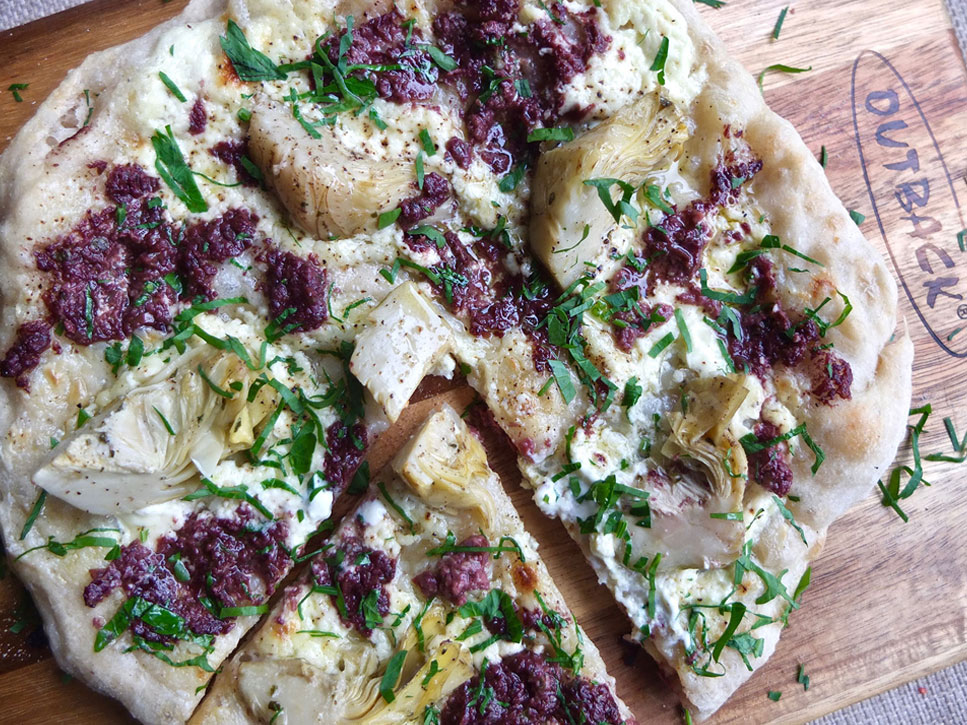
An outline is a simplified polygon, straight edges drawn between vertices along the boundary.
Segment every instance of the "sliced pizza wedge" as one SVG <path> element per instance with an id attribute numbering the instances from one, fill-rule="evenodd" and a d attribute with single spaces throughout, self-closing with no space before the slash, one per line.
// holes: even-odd
<path id="1" fill-rule="evenodd" d="M 565 722 L 619 723 L 631 720 L 595 647 L 574 620 L 539 557 L 535 540 L 528 534 L 487 461 L 483 447 L 452 408 L 446 407 L 431 415 L 393 462 L 392 472 L 378 478 L 370 494 L 342 523 L 299 581 L 289 586 L 255 635 L 222 669 L 192 721 L 200 723 L 287 723 L 364 722 L 370 723 Z"/>

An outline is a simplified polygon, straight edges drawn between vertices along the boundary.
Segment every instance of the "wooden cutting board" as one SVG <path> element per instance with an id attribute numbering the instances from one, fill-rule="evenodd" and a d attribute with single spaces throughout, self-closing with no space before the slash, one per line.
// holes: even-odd
<path id="1" fill-rule="evenodd" d="M 764 82 L 769 103 L 796 126 L 811 149 L 828 151 L 828 177 L 848 208 L 864 213 L 863 232 L 888 257 L 901 285 L 901 310 L 916 345 L 914 407 L 930 402 L 934 411 L 921 442 L 924 452 L 950 451 L 941 418 L 950 416 L 962 436 L 967 430 L 967 328 L 967 271 L 967 255 L 956 236 L 966 225 L 958 198 L 967 198 L 967 72 L 942 1 L 812 0 L 791 6 L 778 41 L 770 39 L 777 16 L 788 0 L 732 0 L 721 10 L 702 7 L 707 19 L 752 73 L 777 63 L 813 70 L 801 74 L 769 73 Z M 717 723 L 801 721 L 827 713 L 967 657 L 967 465 L 928 463 L 925 476 L 932 484 L 903 503 L 911 521 L 904 523 L 872 495 L 831 528 L 824 554 L 816 561 L 803 610 L 794 614 L 774 656 L 713 719 Z M 20 104 L 5 90 L 0 91 L 0 150 L 59 81 L 90 52 L 136 37 L 183 8 L 185 0 L 97 0 L 81 7 L 0 35 L 0 90 L 13 83 L 29 83 Z M 642 722 L 677 722 L 682 713 L 648 657 L 620 642 L 628 625 L 559 525 L 541 516 L 519 483 L 512 452 L 491 447 L 492 462 L 538 540 L 549 568 L 578 618 L 600 648 L 623 696 Z M 0 583 L 0 721 L 22 723 L 102 723 L 128 720 L 120 706 L 61 676 L 50 655 L 22 587 L 9 573 Z M 402 423 L 376 445 L 373 464 L 383 462 L 423 412 L 443 398 L 465 405 L 470 391 L 438 383 L 426 385 Z M 812 681 L 808 693 L 795 680 L 800 663 Z M 767 698 L 768 691 L 783 692 L 778 703 Z"/>

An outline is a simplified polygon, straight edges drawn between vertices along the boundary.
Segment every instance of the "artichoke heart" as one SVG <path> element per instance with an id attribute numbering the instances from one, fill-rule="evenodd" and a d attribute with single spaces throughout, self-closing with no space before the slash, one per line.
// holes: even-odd
<path id="1" fill-rule="evenodd" d="M 530 235 L 533 250 L 562 287 L 566 288 L 587 271 L 588 266 L 607 265 L 613 246 L 611 235 L 619 225 L 599 199 L 595 188 L 583 182 L 593 179 L 617 179 L 638 187 L 650 173 L 664 168 L 680 154 L 687 136 L 687 129 L 682 115 L 676 107 L 654 95 L 649 95 L 622 109 L 617 114 L 574 140 L 544 153 L 538 161 L 532 188 Z"/>
<path id="2" fill-rule="evenodd" d="M 491 530 L 496 516 L 495 502 L 483 482 L 495 476 L 489 468 L 483 447 L 456 412 L 447 405 L 428 418 L 421 429 L 399 453 L 392 463 L 394 469 L 418 496 L 429 505 L 443 509 L 462 509 L 471 511 L 485 530 Z"/>
<path id="3" fill-rule="evenodd" d="M 347 148 L 339 137 L 337 128 L 326 125 L 317 128 L 321 138 L 311 138 L 285 106 L 260 98 L 252 110 L 249 147 L 252 158 L 279 199 L 299 226 L 317 238 L 344 238 L 377 229 L 377 212 L 395 208 L 412 190 L 413 164 L 401 159 L 375 158 L 357 149 Z"/>
<path id="4" fill-rule="evenodd" d="M 404 673 L 399 682 L 407 684 L 395 692 L 394 702 L 388 704 L 381 698 L 376 702 L 377 707 L 356 718 L 347 717 L 345 721 L 364 723 L 368 725 L 392 725 L 396 723 L 421 722 L 426 705 L 440 704 L 459 686 L 471 678 L 474 673 L 471 653 L 459 642 L 446 642 L 409 677 Z M 437 669 L 425 689 L 422 684 L 431 671 L 435 661 Z"/>
<path id="5" fill-rule="evenodd" d="M 302 658 L 262 656 L 243 661 L 238 668 L 237 689 L 250 715 L 261 721 L 267 721 L 278 711 L 287 723 L 337 722 L 387 725 L 414 721 L 421 717 L 426 705 L 442 702 L 456 687 L 473 676 L 472 654 L 461 643 L 445 641 L 435 646 L 445 630 L 443 607 L 435 603 L 423 617 L 422 628 L 425 638 L 425 652 L 419 648 L 415 627 L 407 627 L 407 635 L 397 644 L 396 652 L 405 652 L 394 690 L 394 701 L 387 703 L 379 691 L 390 659 L 381 661 L 371 643 L 353 638 L 326 640 L 319 660 L 326 666 L 314 664 Z M 434 666 L 436 672 L 424 689 L 423 681 Z"/>
<path id="6" fill-rule="evenodd" d="M 671 459 L 696 462 L 704 468 L 712 497 L 723 505 L 741 507 L 748 466 L 744 450 L 729 429 L 733 417 L 750 392 L 744 383 L 745 375 L 730 375 L 722 377 L 694 379 L 687 387 L 684 393 L 687 398 L 687 413 L 675 412 L 669 416 L 671 434 L 662 447 L 662 454 Z"/>
<path id="7" fill-rule="evenodd" d="M 634 549 L 663 552 L 662 567 L 683 567 L 702 568 L 727 565 L 741 554 L 745 533 L 745 525 L 742 520 L 709 519 L 711 513 L 732 513 L 742 511 L 748 465 L 744 450 L 730 429 L 733 418 L 750 392 L 744 375 L 731 375 L 723 377 L 694 379 L 686 387 L 687 411 L 669 414 L 670 433 L 659 453 L 668 460 L 668 467 L 677 470 L 673 477 L 660 470 L 646 481 L 652 516 L 651 528 L 638 528 L 632 533 Z"/>
<path id="8" fill-rule="evenodd" d="M 363 383 L 383 409 L 391 422 L 395 422 L 424 377 L 449 349 L 452 339 L 450 330 L 412 282 L 405 282 L 390 293 L 377 308 L 370 313 L 368 326 L 357 336 L 350 364 L 353 374 Z"/>
<path id="9" fill-rule="evenodd" d="M 250 404 L 241 392 L 227 398 L 216 393 L 212 385 L 229 392 L 231 384 L 247 380 L 253 375 L 235 355 L 222 353 L 195 367 L 184 366 L 167 378 L 138 387 L 112 403 L 60 443 L 31 479 L 35 484 L 72 505 L 92 513 L 108 515 L 129 512 L 184 496 L 198 487 L 197 475 L 209 476 L 222 458 L 251 444 L 253 430 L 276 404 L 276 393 L 265 385 Z"/>

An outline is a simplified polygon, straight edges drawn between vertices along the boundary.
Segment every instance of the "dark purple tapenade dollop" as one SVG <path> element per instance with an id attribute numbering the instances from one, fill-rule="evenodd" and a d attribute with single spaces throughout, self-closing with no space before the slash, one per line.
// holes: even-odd
<path id="1" fill-rule="evenodd" d="M 258 186 L 259 182 L 248 170 L 242 160 L 248 157 L 248 146 L 247 141 L 228 140 L 219 142 L 209 150 L 211 155 L 234 168 L 238 179 L 246 186 Z"/>
<path id="2" fill-rule="evenodd" d="M 754 159 L 721 164 L 713 169 L 710 175 L 710 189 L 707 197 L 693 202 L 683 209 L 666 215 L 658 225 L 649 226 L 644 235 L 645 247 L 645 256 L 648 260 L 648 289 L 653 291 L 655 283 L 662 281 L 687 285 L 693 282 L 701 264 L 703 251 L 710 238 L 710 231 L 703 223 L 706 216 L 723 206 L 737 200 L 742 185 L 749 182 L 762 169 L 762 161 Z"/>
<path id="3" fill-rule="evenodd" d="M 318 328 L 328 319 L 327 284 L 326 269 L 320 266 L 315 256 L 302 257 L 270 246 L 263 255 L 267 266 L 265 281 L 265 292 L 268 299 L 271 317 L 276 319 L 285 313 L 284 326 L 300 331 L 308 331 Z"/>
<path id="4" fill-rule="evenodd" d="M 426 597 L 441 597 L 459 607 L 466 603 L 468 591 L 487 591 L 490 587 L 489 556 L 488 552 L 451 552 L 442 556 L 435 566 L 428 568 L 412 579 Z M 461 547 L 487 547 L 489 543 L 486 537 L 480 533 L 469 537 L 457 545 Z"/>
<path id="5" fill-rule="evenodd" d="M 749 470 L 752 478 L 763 487 L 779 496 L 785 496 L 791 487 L 793 480 L 793 475 L 788 461 L 789 457 L 789 450 L 786 442 L 780 442 L 765 449 L 749 454 Z M 760 443 L 771 441 L 780 435 L 780 428 L 769 422 L 763 421 L 755 425 L 754 434 Z"/>
<path id="6" fill-rule="evenodd" d="M 423 188 L 418 194 L 402 201 L 399 207 L 401 211 L 398 221 L 399 225 L 405 229 L 409 228 L 430 215 L 450 197 L 450 183 L 438 174 L 430 173 L 425 175 Z"/>
<path id="7" fill-rule="evenodd" d="M 812 318 L 787 313 L 778 296 L 773 262 L 764 256 L 758 256 L 749 263 L 750 285 L 757 290 L 753 304 L 743 306 L 740 311 L 742 336 L 738 337 L 733 329 L 729 331 L 729 351 L 737 367 L 747 369 L 760 376 L 765 376 L 775 365 L 784 365 L 791 368 L 804 367 L 812 382 L 811 392 L 821 403 L 830 404 L 838 398 L 847 399 L 851 397 L 852 371 L 850 365 L 831 349 L 820 343 L 820 329 Z"/>
<path id="8" fill-rule="evenodd" d="M 443 80 L 465 104 L 464 118 L 469 146 L 447 144 L 447 148 L 457 163 L 464 168 L 469 165 L 471 148 L 497 173 L 506 173 L 514 162 L 530 153 L 531 146 L 527 141 L 528 133 L 535 128 L 556 126 L 561 118 L 565 87 L 574 76 L 584 71 L 591 56 L 607 49 L 610 39 L 601 34 L 596 22 L 596 9 L 572 15 L 561 3 L 554 3 L 548 11 L 549 15 L 532 24 L 526 34 L 515 33 L 512 28 L 519 15 L 519 3 L 515 0 L 496 0 L 492 2 L 464 5 L 440 14 L 434 19 L 433 28 L 443 50 L 457 62 L 458 67 L 444 74 Z"/>
<path id="9" fill-rule="evenodd" d="M 341 595 L 330 595 L 345 625 L 355 628 L 367 638 L 376 624 L 374 612 L 378 615 L 380 621 L 389 612 L 390 599 L 385 587 L 395 576 L 397 562 L 381 550 L 369 548 L 362 543 L 357 523 L 357 534 L 343 535 L 337 546 L 326 559 L 314 558 L 311 567 L 314 579 L 317 584 L 337 587 Z M 363 606 L 368 595 L 370 600 L 368 606 Z M 369 608 L 370 620 L 366 615 Z"/>
<path id="10" fill-rule="evenodd" d="M 199 296 L 207 300 L 214 298 L 215 293 L 211 286 L 220 264 L 239 255 L 253 244 L 258 217 L 247 209 L 230 209 L 221 216 L 208 222 L 203 222 L 189 226 L 179 247 L 178 260 L 178 273 L 183 285 L 182 298 L 193 299 Z"/>
<path id="11" fill-rule="evenodd" d="M 190 134 L 195 135 L 201 134 L 205 129 L 207 125 L 207 111 L 203 100 L 199 97 L 193 104 L 189 113 L 189 123 L 188 130 Z"/>
<path id="12" fill-rule="evenodd" d="M 762 255 L 750 259 L 747 269 L 749 287 L 755 290 L 754 300 L 734 307 L 741 323 L 741 330 L 726 324 L 728 351 L 735 367 L 765 377 L 779 364 L 793 369 L 803 365 L 812 383 L 811 391 L 817 400 L 830 405 L 838 398 L 849 400 L 852 374 L 849 364 L 826 346 L 819 344 L 820 329 L 809 316 L 791 313 L 784 308 L 778 294 L 773 261 Z M 685 286 L 676 299 L 679 303 L 699 305 L 712 320 L 718 316 L 723 303 L 705 296 L 696 282 L 704 250 L 710 238 L 710 232 L 703 220 L 718 208 L 736 201 L 743 185 L 750 182 L 763 166 L 759 159 L 740 159 L 732 152 L 727 160 L 711 170 L 709 195 L 667 215 L 656 225 L 650 225 L 644 234 L 644 254 L 624 264 L 612 280 L 611 287 L 616 291 L 638 287 L 641 299 L 654 291 L 657 284 L 667 282 Z M 619 322 L 614 331 L 617 346 L 626 351 L 649 326 L 655 313 L 666 319 L 672 308 L 642 309 L 645 316 L 623 312 L 614 315 Z M 726 135 L 742 136 L 726 128 Z M 748 224 L 742 229 L 748 233 Z"/>
<path id="13" fill-rule="evenodd" d="M 595 9 L 574 15 L 558 2 L 524 34 L 513 32 L 520 10 L 518 0 L 497 0 L 484 3 L 463 3 L 434 17 L 433 30 L 438 45 L 457 65 L 444 71 L 426 50 L 426 41 L 418 28 L 406 27 L 403 15 L 395 8 L 352 29 L 352 42 L 345 51 L 345 61 L 353 65 L 384 66 L 389 70 L 357 71 L 372 80 L 380 97 L 399 103 L 429 101 L 438 95 L 438 83 L 453 91 L 463 103 L 467 142 L 452 138 L 446 144 L 448 152 L 463 169 L 469 165 L 474 149 L 496 173 L 505 173 L 516 160 L 532 152 L 526 136 L 533 128 L 554 126 L 560 120 L 565 87 L 575 75 L 584 72 L 591 57 L 606 50 L 610 41 L 598 28 Z M 337 63 L 345 31 L 324 43 L 330 62 Z"/>
<path id="14" fill-rule="evenodd" d="M 170 221 L 159 198 L 145 198 L 159 188 L 159 181 L 132 164 L 113 168 L 108 177 L 104 189 L 119 205 L 96 212 L 90 210 L 73 230 L 34 252 L 38 268 L 50 275 L 50 284 L 43 296 L 52 320 L 63 325 L 65 335 L 74 342 L 84 344 L 127 337 L 138 327 L 150 327 L 167 332 L 172 318 L 172 306 L 180 299 L 191 299 L 199 295 L 208 299 L 215 295 L 209 286 L 218 268 L 214 265 L 236 255 L 252 243 L 258 217 L 246 209 L 231 209 L 212 221 L 178 227 Z"/>
<path id="15" fill-rule="evenodd" d="M 623 721 L 613 696 L 606 685 L 593 683 L 582 677 L 565 672 L 559 665 L 550 662 L 541 654 L 526 650 L 488 665 L 483 673 L 476 675 L 452 692 L 441 713 L 440 725 L 504 725 L 522 723 L 608 723 L 616 725 Z"/>
<path id="16" fill-rule="evenodd" d="M 133 201 L 157 192 L 160 188 L 160 181 L 156 178 L 148 175 L 140 165 L 132 164 L 114 166 L 105 183 L 105 192 L 111 200 L 120 205 L 127 204 Z"/>
<path id="17" fill-rule="evenodd" d="M 293 563 L 284 545 L 289 527 L 284 521 L 262 522 L 248 505 L 241 505 L 235 518 L 222 518 L 192 514 L 180 529 L 160 539 L 154 552 L 136 540 L 122 548 L 119 556 L 104 568 L 91 570 L 92 581 L 83 592 L 85 604 L 93 608 L 119 586 L 128 597 L 136 596 L 169 609 L 182 617 L 191 631 L 197 634 L 223 634 L 233 629 L 234 617 L 221 619 L 201 602 L 201 597 L 208 597 L 219 608 L 261 604 L 267 600 Z M 152 631 L 147 624 L 137 621 L 132 624 L 132 632 L 150 641 L 167 641 L 165 637 Z M 177 559 L 189 576 L 186 581 L 180 581 L 174 574 Z"/>
<path id="18" fill-rule="evenodd" d="M 18 329 L 13 343 L 0 364 L 0 376 L 15 378 L 18 386 L 29 391 L 29 378 L 27 374 L 37 365 L 42 354 L 51 346 L 51 326 L 44 320 L 34 320 L 22 324 Z"/>
<path id="19" fill-rule="evenodd" d="M 554 295 L 549 285 L 536 274 L 528 280 L 508 270 L 502 258 L 510 252 L 491 234 L 484 233 L 470 245 L 464 244 L 456 234 L 448 231 L 444 234 L 445 242 L 441 249 L 427 238 L 420 235 L 406 236 L 406 242 L 418 253 L 434 248 L 442 261 L 430 270 L 440 276 L 440 283 L 432 282 L 436 292 L 447 300 L 451 309 L 465 318 L 470 331 L 475 336 L 502 335 L 510 329 L 521 328 L 534 344 L 533 361 L 538 372 L 547 372 L 546 360 L 555 356 L 550 351 L 546 330 L 540 325 L 554 305 Z"/>
<path id="20" fill-rule="evenodd" d="M 362 462 L 365 454 L 368 442 L 367 430 L 362 423 L 356 423 L 348 427 L 344 422 L 337 420 L 326 429 L 326 437 L 327 449 L 324 462 L 324 475 L 326 480 L 337 492 L 341 492 L 347 486 Z"/>

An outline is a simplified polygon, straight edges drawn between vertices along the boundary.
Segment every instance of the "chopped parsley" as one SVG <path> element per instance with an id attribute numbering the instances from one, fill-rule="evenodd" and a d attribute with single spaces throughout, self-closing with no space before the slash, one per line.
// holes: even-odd
<path id="1" fill-rule="evenodd" d="M 566 365 L 557 359 L 552 359 L 547 361 L 553 377 L 564 400 L 565 404 L 570 404 L 572 400 L 576 397 L 576 392 L 571 379 L 571 374 Z"/>
<path id="2" fill-rule="evenodd" d="M 552 128 L 537 128 L 529 132 L 527 138 L 527 142 L 534 142 L 553 141 L 568 142 L 574 140 L 574 131 L 569 127 L 554 127 Z"/>
<path id="3" fill-rule="evenodd" d="M 159 76 L 162 82 L 168 89 L 179 101 L 183 103 L 187 101 L 187 99 L 182 92 L 170 77 L 162 71 L 159 71 Z"/>
<path id="4" fill-rule="evenodd" d="M 269 57 L 257 50 L 252 48 L 240 27 L 233 20 L 229 19 L 227 25 L 226 35 L 219 38 L 221 46 L 240 79 L 244 81 L 269 81 L 284 80 L 286 75 Z"/>
<path id="5" fill-rule="evenodd" d="M 161 177 L 173 192 L 187 207 L 192 213 L 201 213 L 207 211 L 208 207 L 195 181 L 192 171 L 185 161 L 169 124 L 163 133 L 157 129 L 151 139 L 156 156 L 155 167 Z"/>
<path id="6" fill-rule="evenodd" d="M 805 674 L 805 665 L 801 663 L 798 668 L 797 677 L 797 682 L 803 685 L 804 691 L 808 691 L 810 687 L 810 680 L 809 676 Z"/>
<path id="7" fill-rule="evenodd" d="M 387 665 L 387 668 L 380 682 L 379 691 L 385 702 L 390 703 L 395 700 L 394 690 L 399 680 L 407 654 L 407 650 L 401 650 L 395 653 Z"/>
<path id="8" fill-rule="evenodd" d="M 790 6 L 785 6 L 781 11 L 776 21 L 772 34 L 772 38 L 775 40 L 779 39 L 781 30 L 788 11 Z"/>
<path id="9" fill-rule="evenodd" d="M 27 83 L 14 83 L 8 86 L 7 90 L 11 92 L 15 102 L 20 103 L 24 100 L 23 99 L 19 92 L 19 91 L 27 89 L 30 85 Z"/>
<path id="10" fill-rule="evenodd" d="M 801 68 L 783 64 L 773 64 L 768 66 L 759 73 L 756 80 L 761 92 L 763 89 L 763 81 L 766 74 L 770 72 L 779 72 L 795 74 L 811 71 L 812 70 L 812 66 Z"/>
<path id="11" fill-rule="evenodd" d="M 920 438 L 928 419 L 932 412 L 932 407 L 929 403 L 921 407 L 910 410 L 909 415 L 920 415 L 919 420 L 912 426 L 908 425 L 913 463 L 912 467 L 905 465 L 897 466 L 891 473 L 885 486 L 882 481 L 876 482 L 882 494 L 881 503 L 893 509 L 904 522 L 908 521 L 909 517 L 900 506 L 899 502 L 912 496 L 921 483 L 927 486 L 931 485 L 924 478 L 920 446 Z M 956 441 L 952 423 L 946 427 L 952 441 Z M 910 476 L 905 485 L 901 488 L 903 474 Z M 959 444 L 962 449 L 964 445 L 957 441 L 954 445 L 956 451 Z M 935 456 L 927 460 L 939 460 Z M 967 436 L 963 442 L 967 444 Z"/>
<path id="12" fill-rule="evenodd" d="M 665 85 L 665 67 L 667 60 L 669 51 L 670 41 L 668 37 L 663 36 L 659 49 L 649 70 L 658 72 L 657 78 L 659 85 Z"/>
<path id="13" fill-rule="evenodd" d="M 45 503 L 47 494 L 45 490 L 41 489 L 39 494 L 22 528 L 19 538 L 21 541 L 25 539 L 41 512 Z"/>

